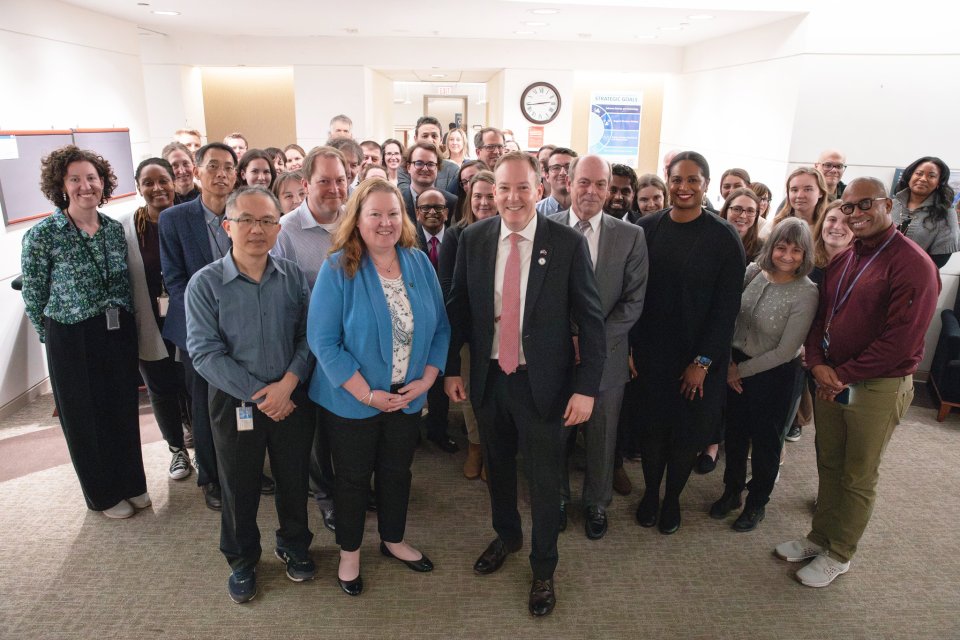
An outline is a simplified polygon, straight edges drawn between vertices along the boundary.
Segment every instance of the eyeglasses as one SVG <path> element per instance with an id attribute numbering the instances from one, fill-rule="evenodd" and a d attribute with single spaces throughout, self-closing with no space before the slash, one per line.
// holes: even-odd
<path id="1" fill-rule="evenodd" d="M 753 208 L 747 208 L 736 205 L 728 208 L 728 212 L 735 217 L 739 217 L 745 215 L 750 218 L 756 217 L 757 213 L 757 209 Z"/>
<path id="2" fill-rule="evenodd" d="M 428 204 L 426 205 L 418 205 L 417 207 L 418 211 L 426 214 L 432 212 L 437 213 L 441 213 L 448 209 L 446 206 L 447 205 L 439 204 L 432 205 Z"/>
<path id="3" fill-rule="evenodd" d="M 485 145 L 478 147 L 479 150 L 496 151 L 502 152 L 506 147 L 502 144 L 489 144 Z"/>
<path id="4" fill-rule="evenodd" d="M 848 215 L 848 216 L 854 213 L 855 207 L 861 211 L 869 211 L 873 206 L 874 201 L 888 199 L 885 197 L 879 197 L 877 198 L 866 198 L 854 203 L 843 203 L 839 208 L 843 214 Z"/>
<path id="5" fill-rule="evenodd" d="M 202 166 L 207 170 L 213 173 L 217 173 L 222 170 L 227 174 L 233 174 L 236 170 L 236 166 L 231 164 L 222 165 L 218 162 L 214 161 L 211 161 Z"/>
<path id="6" fill-rule="evenodd" d="M 260 225 L 264 231 L 272 231 L 279 225 L 279 221 L 272 218 L 262 218 L 258 219 L 250 216 L 241 216 L 237 218 L 227 218 L 227 220 L 237 223 L 240 228 L 244 230 L 250 230 L 256 225 Z"/>
<path id="7" fill-rule="evenodd" d="M 833 163 L 829 162 L 817 163 L 824 171 L 834 171 L 843 172 L 847 166 L 845 164 Z"/>
<path id="8" fill-rule="evenodd" d="M 561 170 L 569 174 L 570 163 L 566 164 L 556 164 L 548 166 L 548 171 L 551 173 L 559 173 Z"/>
<path id="9" fill-rule="evenodd" d="M 418 160 L 410 163 L 417 169 L 427 168 L 432 170 L 438 168 L 438 163 L 430 161 L 428 162 Z"/>

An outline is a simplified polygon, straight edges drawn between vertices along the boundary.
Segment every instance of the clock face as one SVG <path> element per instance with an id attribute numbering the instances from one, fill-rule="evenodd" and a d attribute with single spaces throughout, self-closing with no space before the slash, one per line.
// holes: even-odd
<path id="1" fill-rule="evenodd" d="M 545 124 L 554 120 L 559 111 L 561 104 L 559 93 L 555 87 L 545 82 L 540 82 L 529 85 L 523 92 L 521 96 L 521 109 L 525 117 L 530 121 L 536 124 Z"/>

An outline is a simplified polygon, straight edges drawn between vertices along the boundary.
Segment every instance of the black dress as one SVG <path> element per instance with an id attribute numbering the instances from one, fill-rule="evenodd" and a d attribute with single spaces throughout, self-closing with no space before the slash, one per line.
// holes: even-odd
<path id="1" fill-rule="evenodd" d="M 641 219 L 638 223 L 645 231 L 650 260 L 649 277 L 643 313 L 631 336 L 642 392 L 642 412 L 644 416 L 640 437 L 647 491 L 658 491 L 665 470 L 669 469 L 666 492 L 674 498 L 682 491 L 699 450 L 708 444 L 719 423 L 725 397 L 727 369 L 734 326 L 739 309 L 745 262 L 742 244 L 734 227 L 715 215 L 705 212 L 691 222 L 679 223 L 672 220 L 667 210 Z M 705 356 L 714 361 L 704 381 L 703 396 L 689 401 L 680 395 L 681 377 L 696 356 Z"/>

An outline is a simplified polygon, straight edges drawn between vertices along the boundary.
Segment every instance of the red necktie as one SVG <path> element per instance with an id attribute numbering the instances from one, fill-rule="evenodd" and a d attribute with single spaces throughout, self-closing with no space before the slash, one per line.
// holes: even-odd
<path id="1" fill-rule="evenodd" d="M 509 236 L 511 243 L 510 251 L 507 257 L 502 284 L 501 311 L 499 341 L 499 364 L 502 370 L 508 375 L 515 372 L 519 364 L 520 304 L 520 253 L 518 247 L 518 243 L 521 237 L 518 233 L 513 233 Z"/>
<path id="2" fill-rule="evenodd" d="M 435 236 L 430 238 L 429 243 L 429 247 L 428 256 L 435 269 L 438 267 L 438 247 L 439 241 Z"/>

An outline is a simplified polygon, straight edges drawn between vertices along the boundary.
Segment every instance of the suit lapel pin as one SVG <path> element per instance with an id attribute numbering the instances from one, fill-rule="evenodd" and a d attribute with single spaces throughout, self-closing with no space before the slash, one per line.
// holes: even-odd
<path id="1" fill-rule="evenodd" d="M 542 266 L 546 264 L 547 249 L 541 249 L 540 252 L 540 257 L 538 261 L 538 264 Z"/>

